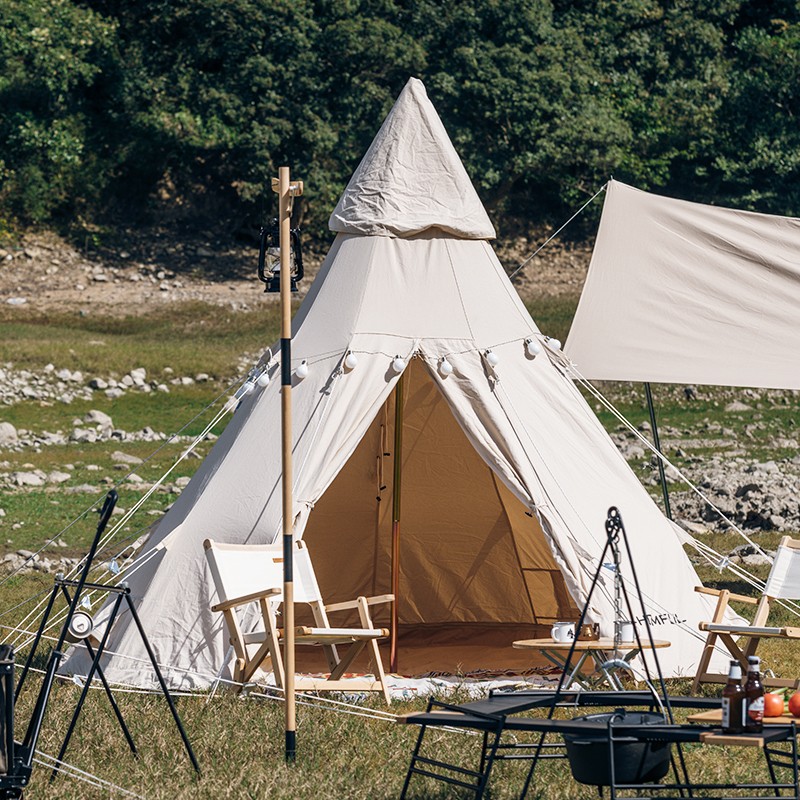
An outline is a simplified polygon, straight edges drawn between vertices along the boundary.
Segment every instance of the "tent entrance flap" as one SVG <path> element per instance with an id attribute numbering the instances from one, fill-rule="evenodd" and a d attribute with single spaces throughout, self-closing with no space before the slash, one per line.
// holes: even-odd
<path id="1" fill-rule="evenodd" d="M 547 634 L 554 620 L 576 615 L 576 610 L 536 519 L 527 515 L 524 506 L 498 480 L 472 447 L 421 360 L 413 359 L 404 376 L 402 475 L 402 540 L 400 545 L 398 590 L 399 656 L 403 671 L 464 669 L 466 657 L 473 665 L 496 669 L 520 667 L 526 662 L 511 647 L 512 640 Z M 395 399 L 391 395 L 350 459 L 316 505 L 305 532 L 322 590 L 332 603 L 356 594 L 391 592 L 394 475 L 386 446 L 394 449 Z M 388 612 L 374 624 L 389 626 Z"/>

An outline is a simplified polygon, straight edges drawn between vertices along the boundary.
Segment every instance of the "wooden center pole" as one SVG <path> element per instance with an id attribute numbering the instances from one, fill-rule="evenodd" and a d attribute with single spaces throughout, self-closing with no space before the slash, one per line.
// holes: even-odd
<path id="1" fill-rule="evenodd" d="M 394 599 L 392 605 L 390 649 L 390 672 L 398 672 L 398 648 L 399 616 L 398 612 L 399 596 L 399 564 L 402 464 L 403 401 L 403 396 L 405 373 L 403 373 L 398 380 L 395 391 L 394 449 L 393 482 L 392 539 L 392 560 L 391 589 Z"/>

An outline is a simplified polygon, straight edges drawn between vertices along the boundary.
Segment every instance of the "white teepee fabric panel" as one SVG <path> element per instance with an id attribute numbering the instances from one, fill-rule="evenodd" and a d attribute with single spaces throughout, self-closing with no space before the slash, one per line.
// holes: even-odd
<path id="1" fill-rule="evenodd" d="M 468 175 L 420 81 L 410 78 L 348 184 L 329 221 L 330 230 L 337 232 L 384 236 L 408 236 L 436 227 L 463 238 L 486 239 L 495 238 L 495 231 L 477 195 Z"/>
<path id="2" fill-rule="evenodd" d="M 766 215 L 682 201 L 650 194 L 611 180 L 608 186 L 602 217 L 587 279 L 565 348 L 581 373 L 589 379 L 690 383 L 800 389 L 800 370 L 797 363 L 800 345 L 800 219 Z"/>

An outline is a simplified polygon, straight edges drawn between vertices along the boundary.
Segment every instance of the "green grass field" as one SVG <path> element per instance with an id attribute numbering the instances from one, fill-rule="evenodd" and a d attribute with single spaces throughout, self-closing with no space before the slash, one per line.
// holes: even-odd
<path id="1" fill-rule="evenodd" d="M 138 761 L 131 758 L 102 693 L 92 692 L 65 760 L 147 798 L 389 798 L 398 796 L 417 730 L 383 721 L 301 705 L 298 714 L 299 757 L 294 767 L 283 764 L 283 705 L 273 700 L 220 695 L 207 705 L 205 698 L 183 697 L 178 703 L 204 772 L 199 778 L 193 774 L 161 697 L 124 693 L 120 701 L 142 755 Z M 209 418 L 208 403 L 222 391 L 243 354 L 257 354 L 276 338 L 278 321 L 274 312 L 234 313 L 198 304 L 125 320 L 66 314 L 47 317 L 0 307 L 1 363 L 40 370 L 50 363 L 92 375 L 119 377 L 135 367 L 144 367 L 153 376 L 207 373 L 213 377 L 209 383 L 171 388 L 170 394 L 130 392 L 113 402 L 98 392 L 93 400 L 65 404 L 32 400 L 0 408 L 0 420 L 32 432 L 71 430 L 72 421 L 94 407 L 112 416 L 115 426 L 131 432 L 149 426 L 159 431 L 197 434 Z M 67 547 L 50 547 L 51 554 L 78 555 L 86 550 L 96 518 L 81 515 L 126 473 L 117 469 L 111 454 L 118 449 L 147 461 L 132 468 L 145 481 L 154 481 L 172 462 L 184 445 L 104 442 L 0 451 L 3 471 L 66 469 L 71 477 L 60 485 L 6 490 L 0 496 L 0 543 L 3 551 L 38 548 L 59 533 Z M 744 438 L 750 415 L 733 418 L 722 410 L 732 391 L 703 388 L 696 403 L 684 403 L 680 387 L 655 387 L 661 426 L 690 436 L 719 421 L 744 441 L 753 460 L 791 455 L 769 449 L 767 436 Z M 756 752 L 688 747 L 688 756 L 703 775 L 745 780 L 759 776 Z M 80 690 L 69 683 L 55 687 L 40 746 L 44 752 L 55 756 Z M 53 577 L 33 572 L 0 583 L 0 617 L 5 625 L 26 607 L 7 612 L 30 595 L 47 593 Z M 593 790 L 571 782 L 565 762 L 546 762 L 530 796 L 552 799 L 595 796 Z M 123 796 L 61 777 L 50 785 L 46 768 L 36 766 L 30 798 L 97 798 Z M 788 434 L 795 429 L 796 399 L 778 393 L 760 396 L 755 409 L 770 435 Z M 542 300 L 531 306 L 542 331 L 565 340 L 575 300 Z M 636 426 L 648 416 L 641 386 L 608 385 L 601 387 Z M 122 535 L 133 539 L 176 498 L 176 491 L 157 492 Z M 512 798 L 519 791 L 525 765 L 500 765 L 493 781 L 492 798 Z M 795 648 L 773 643 L 761 653 L 783 674 L 800 675 L 800 658 Z M 441 753 L 465 754 L 477 747 L 477 739 L 463 734 L 437 734 Z M 414 797 L 441 798 L 455 796 L 441 787 L 417 782 Z M 712 533 L 707 541 L 722 552 L 741 542 L 733 533 Z M 704 566 L 700 577 L 712 586 L 733 585 L 726 575 Z M 185 460 L 169 480 L 190 476 L 201 460 Z M 692 459 L 714 448 L 701 448 L 674 459 L 691 473 Z M 143 492 L 127 484 L 119 502 L 128 508 Z M 29 686 L 17 711 L 24 722 L 30 710 L 34 686 Z M 393 704 L 392 712 L 403 713 L 423 707 L 421 702 Z M 612 432 L 619 423 L 607 412 L 599 410 L 600 418 Z M 763 546 L 774 547 L 778 533 L 759 534 Z M 688 689 L 686 680 L 671 683 L 675 693 Z M 68 492 L 88 483 L 96 492 Z M 649 472 L 643 463 L 631 464 L 643 476 Z M 206 455 L 211 443 L 202 442 L 197 455 Z M 647 487 L 660 502 L 659 487 Z M 381 708 L 374 699 L 365 706 Z"/>

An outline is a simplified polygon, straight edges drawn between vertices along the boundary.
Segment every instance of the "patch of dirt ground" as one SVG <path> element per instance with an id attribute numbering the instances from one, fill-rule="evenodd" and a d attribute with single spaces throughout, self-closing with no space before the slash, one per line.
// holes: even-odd
<path id="1" fill-rule="evenodd" d="M 256 241 L 249 246 L 209 236 L 182 237 L 166 230 L 126 231 L 121 245 L 92 246 L 88 239 L 82 248 L 51 232 L 26 232 L 11 244 L 0 247 L 0 302 L 9 307 L 27 308 L 42 312 L 72 310 L 121 316 L 145 314 L 168 303 L 196 301 L 245 310 L 257 302 L 262 291 L 256 275 L 258 249 Z M 547 245 L 514 276 L 513 281 L 524 301 L 534 296 L 577 295 L 583 285 L 591 251 L 591 244 L 564 244 L 556 240 Z M 509 276 L 548 238 L 545 230 L 539 236 L 521 237 L 492 243 Z M 323 259 L 325 251 L 305 253 L 307 279 L 301 283 L 301 295 L 307 291 Z"/>

